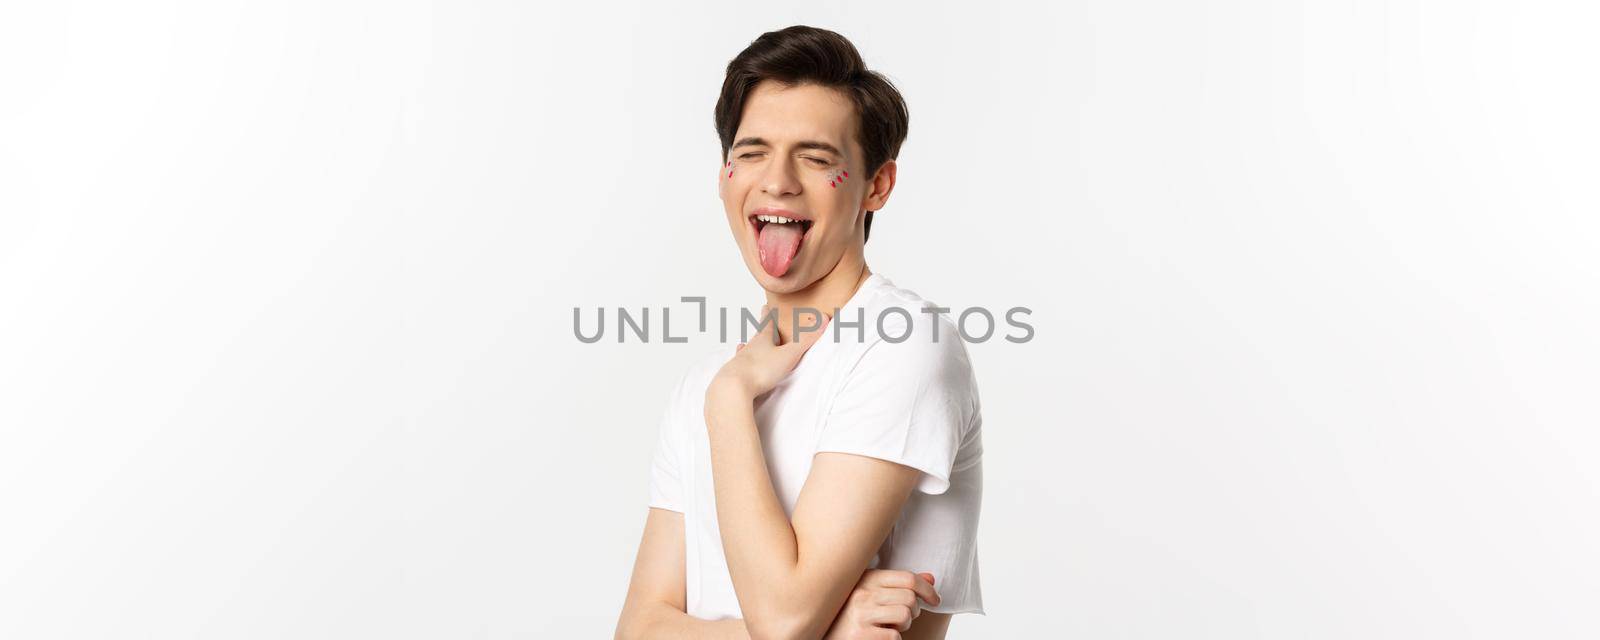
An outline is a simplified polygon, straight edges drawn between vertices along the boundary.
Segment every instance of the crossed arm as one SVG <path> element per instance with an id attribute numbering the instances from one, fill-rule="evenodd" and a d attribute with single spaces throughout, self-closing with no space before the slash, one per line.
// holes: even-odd
<path id="1" fill-rule="evenodd" d="M 698 638 L 747 640 L 751 637 L 742 619 L 704 620 L 686 614 L 683 514 L 674 511 L 650 508 L 627 596 L 615 635 L 620 640 L 647 638 Z M 864 575 L 826 637 L 830 640 L 943 640 L 952 615 L 927 612 L 915 616 L 904 633 L 895 630 L 906 626 L 898 605 L 915 590 L 920 593 L 915 599 L 937 603 L 937 594 L 921 594 L 924 585 L 912 585 L 904 580 L 910 575 L 903 571 L 873 570 Z"/>
<path id="2" fill-rule="evenodd" d="M 786 515 L 772 485 L 754 415 L 754 400 L 786 375 L 821 332 L 781 345 L 764 340 L 770 329 L 757 336 L 720 370 L 707 389 L 704 405 L 719 531 L 734 589 L 744 620 L 703 622 L 685 615 L 682 515 L 652 508 L 617 636 L 636 637 L 716 637 L 790 640 L 823 638 L 895 522 L 922 473 L 915 468 L 875 458 L 835 452 L 817 452 L 791 517 Z M 949 616 L 930 616 L 912 627 L 912 636 L 942 637 Z"/>
<path id="3" fill-rule="evenodd" d="M 714 391 L 708 394 L 706 410 L 719 528 L 731 578 L 752 638 L 821 638 L 895 522 L 919 476 L 918 470 L 877 459 L 840 453 L 818 452 L 794 509 L 792 522 L 785 514 L 772 485 L 749 400 L 738 394 L 719 395 Z"/>
<path id="4" fill-rule="evenodd" d="M 708 402 L 707 410 L 719 527 L 732 580 L 744 619 L 704 620 L 686 615 L 685 527 L 682 513 L 651 507 L 617 632 L 617 638 L 710 638 L 714 639 L 823 638 L 898 516 L 920 472 L 912 468 L 874 458 L 827 452 L 817 454 L 790 521 L 778 502 L 762 454 L 751 408 L 737 404 L 714 411 Z M 950 616 L 923 612 L 903 638 L 943 638 Z M 884 637 L 902 637 L 885 628 Z"/>
<path id="5" fill-rule="evenodd" d="M 705 620 L 686 614 L 683 514 L 674 511 L 650 508 L 626 600 L 614 637 L 623 640 L 646 638 L 700 638 L 745 640 L 751 637 L 743 619 Z M 915 610 L 921 602 L 938 603 L 938 596 L 933 591 L 930 578 L 913 577 L 909 571 L 876 569 L 865 572 L 825 636 L 829 640 L 944 640 L 952 615 Z"/>

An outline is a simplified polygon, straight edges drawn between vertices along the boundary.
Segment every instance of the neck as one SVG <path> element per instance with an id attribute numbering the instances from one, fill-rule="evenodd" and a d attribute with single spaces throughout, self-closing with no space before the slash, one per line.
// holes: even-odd
<path id="1" fill-rule="evenodd" d="M 849 251 L 829 273 L 802 290 L 785 293 L 767 292 L 767 303 L 770 308 L 777 311 L 778 330 L 785 344 L 793 340 L 794 309 L 814 309 L 830 317 L 851 298 L 870 273 L 861 254 Z M 821 321 L 806 317 L 803 310 L 801 321 L 803 325 L 809 326 Z"/>

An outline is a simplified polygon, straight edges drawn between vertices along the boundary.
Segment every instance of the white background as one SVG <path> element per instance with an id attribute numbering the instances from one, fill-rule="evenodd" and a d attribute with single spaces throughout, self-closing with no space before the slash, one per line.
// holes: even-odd
<path id="1" fill-rule="evenodd" d="M 985 407 L 986 491 L 980 542 L 986 615 L 958 617 L 951 638 L 1593 638 L 1600 634 L 1600 295 L 1600 106 L 1594 12 L 1578 2 L 1256 2 L 957 3 L 643 4 L 554 3 L 7 3 L 0 25 L 0 637 L 307 638 L 610 637 L 646 510 L 646 473 L 657 418 L 674 377 L 714 339 L 693 333 L 690 345 L 578 343 L 571 308 L 673 306 L 685 294 L 732 306 L 761 302 L 727 232 L 715 190 L 718 150 L 710 116 L 725 63 L 760 32 L 800 22 L 841 30 L 904 91 L 913 113 L 897 189 L 868 246 L 872 268 L 944 306 L 1032 307 L 1035 341 L 971 346 Z"/>

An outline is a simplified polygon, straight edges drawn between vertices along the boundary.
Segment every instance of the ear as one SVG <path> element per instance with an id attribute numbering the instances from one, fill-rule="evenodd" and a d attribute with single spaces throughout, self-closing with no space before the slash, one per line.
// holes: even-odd
<path id="1" fill-rule="evenodd" d="M 863 201 L 862 208 L 867 211 L 879 211 L 884 207 L 896 183 L 897 167 L 896 161 L 891 159 L 887 161 L 880 167 L 872 178 Z"/>

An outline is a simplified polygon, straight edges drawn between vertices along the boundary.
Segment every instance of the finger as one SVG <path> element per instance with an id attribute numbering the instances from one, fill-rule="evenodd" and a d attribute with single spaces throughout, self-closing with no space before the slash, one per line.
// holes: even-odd
<path id="1" fill-rule="evenodd" d="M 736 346 L 736 352 L 741 351 L 747 345 L 743 343 L 741 343 Z"/>
<path id="2" fill-rule="evenodd" d="M 757 333 L 748 340 L 747 344 L 778 344 L 778 335 L 776 329 L 777 322 L 775 316 L 769 320 L 770 311 L 768 305 L 763 305 L 759 314 L 755 319 L 758 329 Z M 743 328 L 740 333 L 743 335 Z"/>
<path id="3" fill-rule="evenodd" d="M 860 584 L 869 584 L 874 585 L 879 584 L 886 574 L 891 574 L 895 571 L 878 569 L 869 569 L 863 573 Z"/>
<path id="4" fill-rule="evenodd" d="M 903 632 L 909 630 L 920 610 L 919 607 L 899 605 L 894 606 L 896 617 L 901 620 L 894 627 Z"/>
<path id="5" fill-rule="evenodd" d="M 919 574 L 914 581 L 912 589 L 922 600 L 933 606 L 938 606 L 940 601 L 940 597 L 934 588 L 931 579 L 925 581 Z M 931 573 L 927 577 L 932 578 Z"/>
<path id="6" fill-rule="evenodd" d="M 871 582 L 874 586 L 891 588 L 912 589 L 916 580 L 915 575 L 909 571 L 895 570 L 875 570 L 870 574 Z"/>
<path id="7" fill-rule="evenodd" d="M 909 629 L 915 617 L 916 608 L 903 605 L 885 605 L 873 608 L 865 619 L 875 625 L 892 627 L 901 631 Z"/>
<path id="8" fill-rule="evenodd" d="M 777 345 L 781 345 L 781 336 L 778 331 L 778 321 L 777 316 L 768 305 L 763 305 L 761 309 L 760 321 L 765 323 L 761 330 L 750 342 L 755 343 Z"/>
<path id="9" fill-rule="evenodd" d="M 821 322 L 815 332 L 808 332 L 807 337 L 808 347 L 818 341 L 826 332 L 831 322 L 831 317 L 824 314 Z"/>
<path id="10" fill-rule="evenodd" d="M 889 588 L 876 590 L 874 593 L 875 604 L 886 605 L 896 604 L 910 606 L 917 606 L 919 598 L 912 590 L 904 589 Z"/>
<path id="11" fill-rule="evenodd" d="M 831 320 L 828 316 L 823 315 L 823 319 L 815 329 L 808 329 L 804 331 L 796 330 L 796 339 L 788 346 L 799 353 L 802 354 L 811 348 L 821 337 L 826 331 L 828 325 Z"/>

